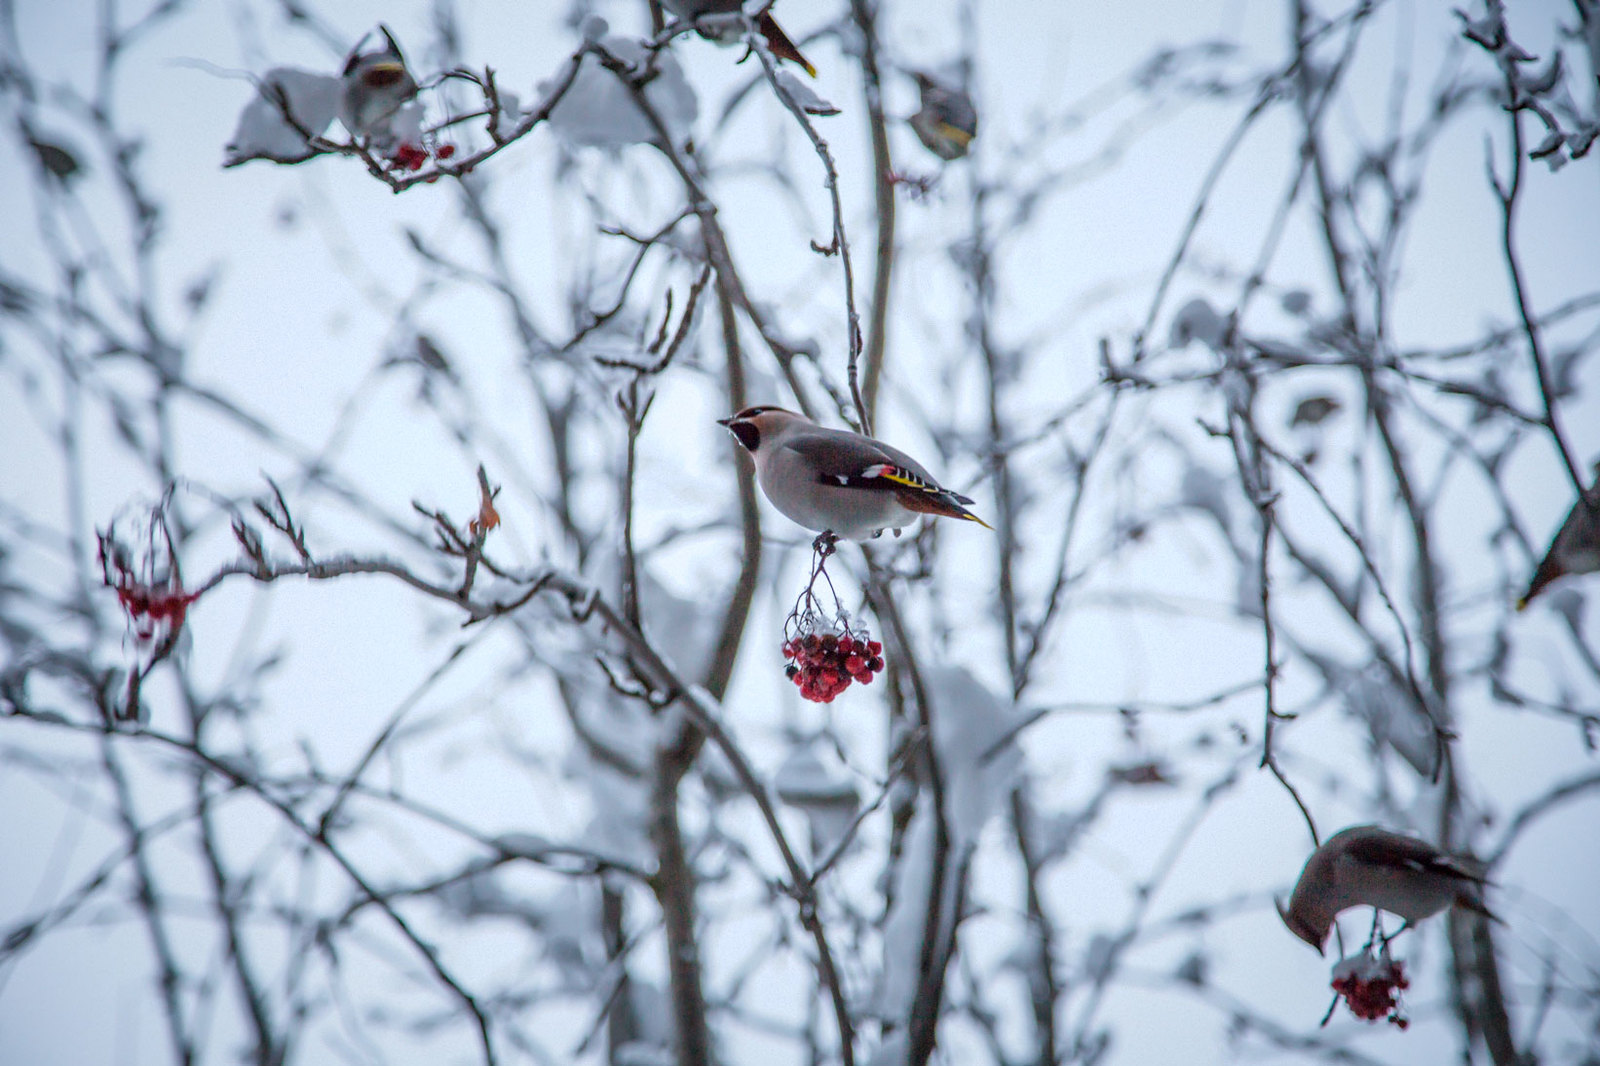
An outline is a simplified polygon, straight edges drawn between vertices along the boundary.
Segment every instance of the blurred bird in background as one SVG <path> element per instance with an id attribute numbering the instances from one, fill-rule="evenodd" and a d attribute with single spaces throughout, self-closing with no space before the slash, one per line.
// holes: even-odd
<path id="1" fill-rule="evenodd" d="M 1553 540 L 1546 554 L 1536 569 L 1528 589 L 1516 604 L 1518 612 L 1525 609 L 1529 602 L 1547 586 L 1561 577 L 1591 573 L 1600 570 L 1600 462 L 1594 466 L 1595 482 L 1575 503 Z"/>
<path id="2" fill-rule="evenodd" d="M 965 157 L 976 134 L 978 118 L 973 98 L 966 90 L 940 81 L 925 72 L 913 72 L 920 90 L 920 109 L 909 120 L 914 132 L 928 149 L 947 161 Z"/>
<path id="3" fill-rule="evenodd" d="M 381 50 L 364 53 L 359 51 L 366 41 L 365 36 L 350 53 L 342 74 L 343 84 L 339 117 L 354 138 L 368 139 L 387 130 L 389 122 L 406 102 L 416 95 L 419 86 L 407 67 L 399 46 L 386 26 L 379 25 L 385 44 Z"/>

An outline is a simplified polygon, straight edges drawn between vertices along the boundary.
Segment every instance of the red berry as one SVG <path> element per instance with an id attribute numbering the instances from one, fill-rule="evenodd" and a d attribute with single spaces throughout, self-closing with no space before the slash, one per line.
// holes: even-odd
<path id="1" fill-rule="evenodd" d="M 398 167 L 408 170 L 415 171 L 423 167 L 428 155 L 420 147 L 410 144 L 401 144 L 393 156 L 393 161 Z"/>
<path id="2" fill-rule="evenodd" d="M 868 661 L 860 656 L 851 654 L 845 659 L 844 666 L 845 670 L 853 677 L 858 676 L 867 668 Z"/>
<path id="3" fill-rule="evenodd" d="M 875 656 L 881 655 L 882 651 L 882 644 L 877 641 L 867 641 L 867 649 L 870 655 Z"/>
<path id="4" fill-rule="evenodd" d="M 872 672 L 876 673 L 881 672 L 884 668 L 884 660 L 875 654 L 873 658 L 869 661 L 869 666 Z"/>
<path id="5" fill-rule="evenodd" d="M 435 153 L 436 157 L 441 160 L 446 160 L 452 157 L 455 151 L 455 146 L 452 144 L 444 144 L 439 146 Z"/>
<path id="6" fill-rule="evenodd" d="M 842 653 L 848 655 L 855 649 L 855 642 L 849 634 L 839 637 L 837 644 L 838 650 Z"/>

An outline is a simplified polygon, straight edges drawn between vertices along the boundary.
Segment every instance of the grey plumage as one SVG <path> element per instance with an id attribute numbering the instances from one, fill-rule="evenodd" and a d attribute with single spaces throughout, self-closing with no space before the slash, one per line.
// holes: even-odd
<path id="1" fill-rule="evenodd" d="M 774 406 L 756 406 L 720 421 L 752 456 L 761 489 L 778 510 L 805 528 L 831 532 L 842 538 L 862 540 L 909 524 L 920 514 L 961 518 L 987 525 L 963 506 L 974 501 L 940 486 L 922 466 L 905 453 L 882 442 L 853 432 L 825 428 L 795 413 Z"/>
<path id="2" fill-rule="evenodd" d="M 339 118 L 354 137 L 369 138 L 385 130 L 388 122 L 400 108 L 418 92 L 418 85 L 408 69 L 398 44 L 386 26 L 379 26 L 386 45 L 379 51 L 360 53 L 360 44 L 349 54 L 342 76 L 343 83 Z"/>
<path id="3" fill-rule="evenodd" d="M 1343 829 L 1328 839 L 1309 858 L 1292 893 L 1288 907 L 1279 909 L 1286 926 L 1298 937 L 1321 952 L 1338 913 L 1356 906 L 1372 906 L 1401 917 L 1409 926 L 1456 904 L 1487 914 L 1480 896 L 1485 875 L 1472 861 L 1452 856 L 1424 841 L 1368 824 Z"/>
<path id="4" fill-rule="evenodd" d="M 910 118 L 910 124 L 920 140 L 928 149 L 946 160 L 953 160 L 966 155 L 977 132 L 978 116 L 972 96 L 965 89 L 945 84 L 922 72 L 914 72 L 920 91 L 920 109 Z"/>

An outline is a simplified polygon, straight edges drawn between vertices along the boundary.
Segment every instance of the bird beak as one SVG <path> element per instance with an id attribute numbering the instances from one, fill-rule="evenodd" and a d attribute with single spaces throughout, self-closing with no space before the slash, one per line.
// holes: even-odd
<path id="1" fill-rule="evenodd" d="M 728 428 L 734 420 L 732 416 L 727 418 L 716 420 L 717 424 Z"/>

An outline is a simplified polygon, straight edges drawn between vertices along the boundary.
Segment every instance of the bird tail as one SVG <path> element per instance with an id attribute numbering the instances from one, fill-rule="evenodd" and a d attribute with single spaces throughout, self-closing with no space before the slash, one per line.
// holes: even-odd
<path id="1" fill-rule="evenodd" d="M 1516 610 L 1523 611 L 1532 599 L 1547 586 L 1564 574 L 1564 569 L 1555 558 L 1555 552 L 1553 551 L 1541 561 L 1534 574 L 1528 589 L 1519 599 L 1516 604 Z"/>
<path id="2" fill-rule="evenodd" d="M 758 21 L 757 28 L 766 40 L 773 55 L 779 59 L 786 59 L 799 65 L 812 77 L 816 78 L 816 70 L 772 17 L 770 13 L 764 13 Z"/>
<path id="3" fill-rule="evenodd" d="M 1454 904 L 1464 909 L 1483 916 L 1496 923 L 1504 925 L 1504 921 L 1486 906 L 1478 892 L 1458 892 L 1455 897 Z"/>
<path id="4" fill-rule="evenodd" d="M 902 490 L 896 494 L 900 503 L 909 510 L 945 517 L 957 518 L 977 523 L 992 531 L 993 527 L 961 504 L 974 502 L 968 498 L 947 491 L 935 493 L 921 490 Z"/>

